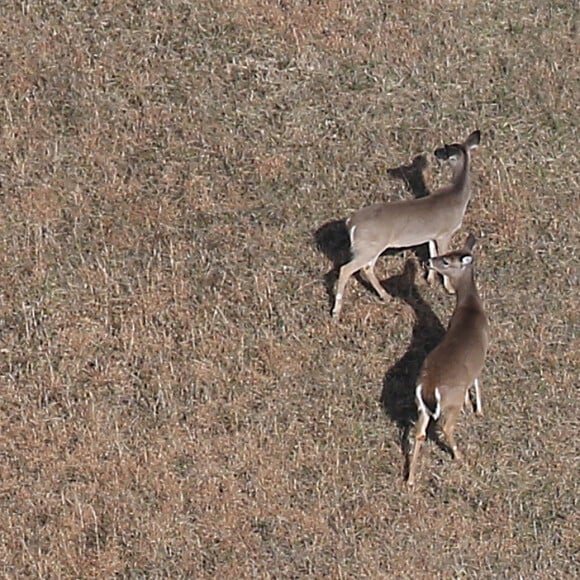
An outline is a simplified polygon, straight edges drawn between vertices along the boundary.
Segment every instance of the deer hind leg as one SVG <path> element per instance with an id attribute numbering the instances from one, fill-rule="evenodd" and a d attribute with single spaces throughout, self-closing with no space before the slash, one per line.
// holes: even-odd
<path id="1" fill-rule="evenodd" d="M 336 320 L 339 318 L 342 306 L 342 301 L 346 285 L 350 277 L 364 266 L 364 262 L 359 261 L 355 258 L 341 267 L 336 287 L 335 300 L 332 312 L 332 317 Z"/>
<path id="2" fill-rule="evenodd" d="M 412 456 L 408 466 L 407 481 L 407 485 L 411 487 L 415 484 L 416 471 L 421 447 L 426 438 L 427 429 L 430 418 L 428 414 L 423 410 L 419 408 L 419 414 L 417 422 L 415 426 L 415 441 Z"/>
<path id="3" fill-rule="evenodd" d="M 386 300 L 388 297 L 388 295 L 384 288 L 379 281 L 374 271 L 374 267 L 376 260 L 374 260 L 368 264 L 363 267 L 363 271 L 367 279 L 371 284 L 379 296 L 382 300 Z"/>
<path id="4" fill-rule="evenodd" d="M 455 409 L 450 411 L 448 415 L 445 419 L 442 428 L 444 439 L 443 443 L 447 446 L 454 460 L 461 461 L 462 456 L 458 449 L 454 434 L 456 424 L 457 416 L 459 409 Z"/>

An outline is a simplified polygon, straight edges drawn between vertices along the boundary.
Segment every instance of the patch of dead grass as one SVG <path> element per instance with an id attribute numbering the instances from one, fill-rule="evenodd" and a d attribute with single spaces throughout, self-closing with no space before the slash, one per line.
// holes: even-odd
<path id="1" fill-rule="evenodd" d="M 571 577 L 576 574 L 576 405 L 570 389 L 577 377 L 577 209 L 575 9 L 566 3 L 425 2 L 419 8 L 402 3 L 237 1 L 228 6 L 210 0 L 191 3 L 13 5 L 0 14 L 0 137 L 0 360 L 2 449 L 0 570 L 7 576 L 372 577 L 446 576 Z M 380 304 L 357 282 L 349 286 L 341 325 L 331 323 L 323 275 L 332 265 L 316 249 L 313 235 L 320 227 L 365 204 L 409 196 L 408 186 L 387 172 L 477 128 L 483 131 L 482 145 L 474 161 L 474 193 L 462 230 L 477 233 L 478 281 L 492 322 L 492 344 L 483 382 L 485 419 L 462 415 L 458 434 L 467 462 L 456 466 L 433 445 L 425 446 L 416 493 L 403 488 L 399 425 L 380 406 L 385 381 L 407 379 L 454 306 L 447 295 L 417 279 L 416 293 Z M 401 274 L 410 252 L 380 260 L 381 280 Z M 449 178 L 432 159 L 424 175 L 428 189 Z"/>

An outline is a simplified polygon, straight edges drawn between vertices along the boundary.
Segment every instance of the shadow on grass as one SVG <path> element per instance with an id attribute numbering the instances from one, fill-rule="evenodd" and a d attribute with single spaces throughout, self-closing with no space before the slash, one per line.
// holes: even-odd
<path id="1" fill-rule="evenodd" d="M 350 239 L 345 219 L 328 221 L 317 229 L 313 236 L 317 249 L 322 253 L 332 262 L 333 266 L 324 276 L 324 283 L 331 308 L 334 300 L 334 289 L 340 268 L 351 260 Z M 424 171 L 428 164 L 426 155 L 419 155 L 414 158 L 410 164 L 388 169 L 387 173 L 390 177 L 404 181 L 409 192 L 417 199 L 427 196 L 430 192 L 426 185 L 424 178 Z M 422 263 L 429 259 L 428 245 L 424 244 L 413 249 L 418 260 Z M 374 292 L 371 285 L 357 272 L 355 276 L 360 283 L 372 292 Z M 402 249 L 387 249 L 381 256 L 393 255 L 399 253 Z"/>
<path id="2" fill-rule="evenodd" d="M 420 199 L 429 195 L 430 191 L 426 184 L 424 176 L 424 171 L 428 165 L 428 161 L 426 155 L 417 155 L 409 165 L 401 165 L 395 168 L 391 168 L 387 170 L 387 174 L 394 179 L 398 179 L 404 182 L 407 189 L 416 199 Z M 423 244 L 416 247 L 413 251 L 419 261 L 423 264 L 429 257 L 428 244 Z"/>
<path id="3" fill-rule="evenodd" d="M 407 458 L 409 451 L 409 439 L 410 431 L 417 418 L 417 411 L 414 399 L 415 388 L 421 367 L 426 357 L 441 341 L 445 333 L 445 329 L 440 320 L 420 294 L 416 285 L 417 266 L 413 260 L 409 258 L 401 275 L 394 276 L 382 283 L 391 296 L 403 300 L 413 309 L 415 317 L 411 341 L 404 355 L 387 372 L 383 380 L 381 403 L 387 416 L 398 425 L 400 432 L 400 442 L 403 453 Z M 437 439 L 431 432 L 430 438 Z"/>
<path id="4" fill-rule="evenodd" d="M 426 155 L 418 155 L 412 160 L 411 164 L 388 169 L 387 173 L 390 177 L 404 181 L 408 190 L 417 199 L 428 196 L 430 192 L 424 180 L 424 171 L 427 167 L 428 163 Z"/>
<path id="5" fill-rule="evenodd" d="M 334 301 L 334 290 L 340 269 L 343 265 L 349 262 L 351 258 L 350 243 L 350 239 L 346 225 L 346 219 L 334 220 L 323 225 L 313 234 L 317 249 L 326 256 L 332 262 L 333 266 L 324 276 L 325 287 L 328 297 L 329 303 L 329 307 L 332 308 Z M 355 279 L 367 289 L 370 293 L 375 294 L 374 290 L 369 282 L 357 272 L 354 275 Z M 393 255 L 402 251 L 397 249 L 389 249 L 382 253 L 383 256 Z"/>
<path id="6" fill-rule="evenodd" d="M 314 234 L 314 239 L 317 249 L 327 257 L 332 262 L 333 266 L 324 276 L 325 288 L 328 296 L 329 304 L 329 308 L 332 308 L 334 297 L 334 289 L 340 268 L 351 259 L 350 243 L 350 239 L 346 225 L 346 219 L 329 221 L 322 225 Z"/>

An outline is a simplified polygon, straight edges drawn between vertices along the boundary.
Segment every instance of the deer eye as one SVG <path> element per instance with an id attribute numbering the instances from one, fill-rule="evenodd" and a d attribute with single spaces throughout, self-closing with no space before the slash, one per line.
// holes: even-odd
<path id="1" fill-rule="evenodd" d="M 450 265 L 448 260 L 446 259 L 448 258 L 442 258 L 442 265 L 445 267 L 449 267 L 449 265 Z"/>

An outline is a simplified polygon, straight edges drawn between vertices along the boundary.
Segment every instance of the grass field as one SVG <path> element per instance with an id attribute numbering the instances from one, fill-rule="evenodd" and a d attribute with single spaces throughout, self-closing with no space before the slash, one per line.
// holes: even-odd
<path id="1" fill-rule="evenodd" d="M 578 3 L 570 1 L 304 1 L 230 0 L 102 2 L 0 2 L 0 576 L 8 578 L 302 578 L 571 578 L 580 574 L 578 527 L 578 207 Z M 444 143 L 462 140 L 477 127 L 483 138 L 473 162 L 473 196 L 455 248 L 470 230 L 477 235 L 478 285 L 491 321 L 491 347 L 482 380 L 485 418 L 462 414 L 457 437 L 467 459 L 458 466 L 433 443 L 424 447 L 416 490 L 404 487 L 400 426 L 391 394 L 412 395 L 416 373 L 427 352 L 440 340 L 455 303 L 440 287 L 428 287 L 412 250 L 382 257 L 376 271 L 393 298 L 384 304 L 354 279 L 349 283 L 339 324 L 330 321 L 327 285 L 332 267 L 319 237 L 350 212 L 374 201 L 401 199 L 448 181 L 449 173 L 430 153 Z M 420 156 L 428 155 L 424 178 L 400 179 L 392 170 Z"/>

